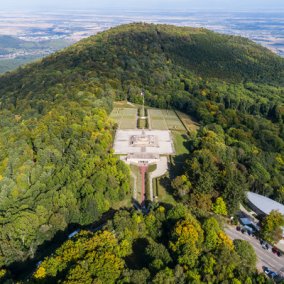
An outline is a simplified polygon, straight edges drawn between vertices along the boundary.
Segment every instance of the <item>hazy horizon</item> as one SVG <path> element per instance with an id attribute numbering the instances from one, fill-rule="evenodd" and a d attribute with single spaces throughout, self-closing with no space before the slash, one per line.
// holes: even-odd
<path id="1" fill-rule="evenodd" d="M 236 2 L 232 2 L 231 0 L 205 0 L 201 1 L 191 0 L 175 0 L 177 1 L 169 0 L 145 0 L 142 2 L 138 3 L 132 0 L 123 0 L 118 2 L 113 0 L 98 1 L 86 0 L 82 0 L 79 2 L 75 0 L 63 0 L 59 1 L 53 0 L 46 1 L 42 0 L 25 0 L 25 3 L 21 0 L 11 0 L 1 4 L 1 10 L 49 10 L 47 11 L 55 10 L 86 10 L 93 9 L 114 11 L 125 10 L 151 10 L 172 11 L 170 10 L 179 11 L 198 11 L 196 10 L 211 12 L 219 11 L 230 12 L 255 12 L 259 11 L 266 12 L 284 12 L 284 5 L 283 0 L 273 0 L 269 1 L 265 0 L 240 0 Z"/>

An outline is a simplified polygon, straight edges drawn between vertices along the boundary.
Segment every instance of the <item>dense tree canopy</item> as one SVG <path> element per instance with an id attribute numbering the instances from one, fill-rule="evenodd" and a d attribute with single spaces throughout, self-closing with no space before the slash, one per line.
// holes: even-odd
<path id="1" fill-rule="evenodd" d="M 28 256 L 33 257 L 38 245 L 51 238 L 59 230 L 63 230 L 71 223 L 89 224 L 98 219 L 102 213 L 108 210 L 113 202 L 123 199 L 128 192 L 129 188 L 128 169 L 110 153 L 110 149 L 112 142 L 112 124 L 108 119 L 105 111 L 96 109 L 85 110 L 75 104 L 65 107 L 53 108 L 51 111 L 37 119 L 32 118 L 14 122 L 14 127 L 6 126 L 0 134 L 1 162 L 0 174 L 1 200 L 1 220 L 2 228 L 0 234 L 0 261 L 2 265 L 17 260 L 23 260 Z"/>
<path id="2" fill-rule="evenodd" d="M 98 283 L 115 283 L 117 279 L 120 275 L 124 266 L 124 261 L 121 257 L 128 255 L 131 249 L 130 245 L 126 240 L 119 243 L 118 242 L 114 234 L 108 231 L 104 231 L 95 235 L 84 231 L 77 236 L 77 240 L 73 241 L 70 240 L 57 250 L 55 255 L 51 258 L 44 261 L 37 270 L 34 275 L 34 278 L 39 281 L 49 277 L 54 277 L 63 272 L 66 276 L 66 283 L 93 283 L 93 279 L 97 279 Z"/>
<path id="3" fill-rule="evenodd" d="M 198 283 L 260 283 L 255 280 L 258 276 L 254 267 L 256 259 L 250 245 L 243 241 L 236 241 L 235 244 L 226 236 L 216 219 L 212 217 L 201 224 L 185 207 L 168 209 L 160 206 L 152 210 L 145 216 L 140 213 L 121 210 L 114 216 L 113 220 L 108 222 L 103 231 L 95 233 L 82 232 L 73 239 L 69 240 L 50 257 L 46 258 L 40 265 L 30 281 L 38 283 L 54 283 L 58 281 L 62 283 Z M 159 234 L 153 233 L 154 228 L 149 222 L 149 217 L 154 222 Z"/>
<path id="4" fill-rule="evenodd" d="M 274 244 L 281 240 L 282 239 L 284 222 L 284 217 L 279 211 L 273 210 L 262 220 L 261 229 L 261 236 L 266 240 L 273 244 Z"/>
<path id="5" fill-rule="evenodd" d="M 235 239 L 234 242 L 235 249 L 237 253 L 240 257 L 243 265 L 244 270 L 242 272 L 243 275 L 247 275 L 248 272 L 252 273 L 255 269 L 257 261 L 257 257 L 255 252 L 252 246 L 247 241 Z"/>
<path id="6" fill-rule="evenodd" d="M 140 90 L 144 87 L 146 103 L 152 106 L 178 109 L 195 117 L 202 124 L 197 133 L 191 132 L 188 144 L 189 155 L 185 158 L 182 173 L 171 182 L 178 201 L 190 206 L 196 215 L 203 215 L 212 210 L 225 215 L 235 213 L 247 190 L 251 190 L 271 197 L 284 204 L 284 128 L 283 124 L 284 82 L 284 60 L 271 52 L 244 38 L 218 34 L 204 29 L 182 28 L 164 25 L 132 24 L 118 27 L 79 42 L 73 46 L 37 62 L 0 77 L 0 266 L 33 257 L 39 245 L 53 238 L 56 232 L 65 230 L 71 223 L 85 225 L 99 219 L 101 215 L 130 193 L 128 168 L 114 156 L 111 150 L 115 125 L 108 117 L 113 100 L 127 99 L 133 102 L 141 102 Z M 167 249 L 162 256 L 147 255 L 151 267 L 130 267 L 122 272 L 124 279 L 152 279 L 156 284 L 175 277 L 181 281 L 192 281 L 216 282 L 217 276 L 227 280 L 238 265 L 238 256 L 226 236 L 216 228 L 202 239 L 203 232 L 192 218 L 184 218 L 182 206 L 169 213 L 169 223 L 174 222 L 169 238 L 172 243 L 161 243 Z M 122 211 L 113 220 L 118 240 L 122 237 L 129 242 L 150 237 L 157 242 L 164 235 L 160 226 L 163 221 L 163 211 L 158 218 L 151 214 L 144 218 L 138 214 L 125 219 L 126 212 Z M 189 245 L 183 241 L 189 230 L 194 233 Z M 200 274 L 199 270 L 185 270 L 196 266 L 205 268 L 206 275 Z M 188 255 L 183 247 L 192 245 L 193 255 Z M 231 282 L 243 280 L 237 272 Z M 206 242 L 206 257 L 203 254 L 202 242 Z M 226 243 L 224 250 L 217 246 L 220 242 Z M 157 245 L 150 242 L 154 252 Z M 177 266 L 170 265 L 173 258 Z M 95 271 L 90 277 L 98 277 Z M 42 269 L 38 274 L 45 274 Z"/>

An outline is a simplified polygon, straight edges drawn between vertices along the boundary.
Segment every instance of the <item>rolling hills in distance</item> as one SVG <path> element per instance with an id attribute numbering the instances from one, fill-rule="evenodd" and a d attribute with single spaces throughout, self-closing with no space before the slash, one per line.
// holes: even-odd
<path id="1" fill-rule="evenodd" d="M 39 41 L 26 41 L 16 37 L 12 36 L 4 35 L 0 35 L 0 74 L 5 72 L 14 70 L 21 65 L 34 61 L 50 54 L 71 44 L 72 42 L 68 40 L 64 39 L 54 39 Z"/>
<path id="2" fill-rule="evenodd" d="M 7 41 L 12 43 L 4 49 L 0 49 L 0 73 L 12 70 L 21 65 L 43 57 L 54 52 L 58 49 L 62 48 L 97 33 L 118 25 L 135 22 L 142 22 L 194 27 L 203 27 L 221 33 L 246 37 L 272 50 L 280 56 L 284 56 L 283 26 L 282 15 L 280 11 L 276 12 L 270 12 L 268 11 L 259 13 L 247 12 L 220 12 L 209 13 L 205 11 L 171 11 L 166 13 L 160 10 L 138 11 L 109 9 L 105 10 L 95 10 L 39 11 L 0 11 L 0 34 L 4 36 L 11 36 L 15 39 L 24 40 L 25 44 L 16 49 L 13 49 L 13 41 Z"/>
<path id="3" fill-rule="evenodd" d="M 234 215 L 248 190 L 260 193 L 284 203 L 283 155 L 284 147 L 283 107 L 284 93 L 284 59 L 265 48 L 245 38 L 219 34 L 205 29 L 136 23 L 117 27 L 88 38 L 38 61 L 0 76 L 0 220 L 2 227 L 0 234 L 0 261 L 2 279 L 14 278 L 23 281 L 21 269 L 29 259 L 41 260 L 45 243 L 50 241 L 60 232 L 68 232 L 72 226 L 87 226 L 101 219 L 102 215 L 115 207 L 116 211 L 109 220 L 103 232 L 83 232 L 74 240 L 65 243 L 40 265 L 35 274 L 26 276 L 36 283 L 56 283 L 61 280 L 67 283 L 90 283 L 95 279 L 104 283 L 144 283 L 163 283 L 164 279 L 199 283 L 228 281 L 232 283 L 258 283 L 266 278 L 256 272 L 254 259 L 243 260 L 242 244 L 232 243 L 222 230 L 218 217 L 212 217 L 212 206 L 220 197 L 227 209 L 222 214 Z M 190 133 L 187 144 L 188 154 L 182 157 L 182 173 L 176 176 L 173 169 L 170 179 L 175 181 L 168 189 L 175 199 L 175 204 L 153 204 L 146 215 L 121 205 L 126 200 L 131 200 L 129 169 L 111 151 L 116 125 L 108 116 L 113 107 L 113 102 L 126 99 L 133 103 L 141 103 L 140 91 L 144 88 L 146 105 L 153 107 L 176 109 L 192 116 L 201 126 L 197 132 Z"/>

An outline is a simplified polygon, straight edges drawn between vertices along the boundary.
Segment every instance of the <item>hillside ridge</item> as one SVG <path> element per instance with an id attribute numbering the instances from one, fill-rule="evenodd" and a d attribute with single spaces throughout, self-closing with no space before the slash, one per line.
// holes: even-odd
<path id="1" fill-rule="evenodd" d="M 246 39 L 216 33 L 203 29 L 136 23 L 114 28 L 83 40 L 74 45 L 34 63 L 0 77 L 0 226 L 0 268 L 41 256 L 40 246 L 60 232 L 67 233 L 73 223 L 76 227 L 87 226 L 101 219 L 103 214 L 125 204 L 131 204 L 130 169 L 113 154 L 113 139 L 117 126 L 109 117 L 114 101 L 122 100 L 142 104 L 141 89 L 145 92 L 145 103 L 151 107 L 179 110 L 191 116 L 200 124 L 200 128 L 188 134 L 184 148 L 188 153 L 171 160 L 171 169 L 179 167 L 178 174 L 173 170 L 170 177 L 165 177 L 163 181 L 176 203 L 181 205 L 177 212 L 168 205 L 160 209 L 154 204 L 152 213 L 159 225 L 129 209 L 117 212 L 117 218 L 139 230 L 140 223 L 146 226 L 136 237 L 150 236 L 158 245 L 161 235 L 168 246 L 167 233 L 162 230 L 169 225 L 172 229 L 172 241 L 177 244 L 175 252 L 171 248 L 165 247 L 168 260 L 164 264 L 152 263 L 147 274 L 162 272 L 168 263 L 171 270 L 184 257 L 190 257 L 178 244 L 179 237 L 175 232 L 175 228 L 197 227 L 196 250 L 205 255 L 219 255 L 220 248 L 225 258 L 234 248 L 232 243 L 224 250 L 217 245 L 227 239 L 219 229 L 216 219 L 210 221 L 216 224 L 216 244 L 210 249 L 204 247 L 203 230 L 208 216 L 212 216 L 212 205 L 221 200 L 223 211 L 231 217 L 236 213 L 248 190 L 264 194 L 284 204 L 284 163 L 283 159 L 284 147 L 284 60 L 266 49 Z M 114 244 L 118 242 L 128 256 L 136 239 L 123 240 L 109 235 Z M 203 264 L 199 262 L 197 253 L 196 258 L 187 260 L 189 267 L 197 267 L 205 282 L 208 276 L 203 275 Z M 233 274 L 245 283 L 245 274 L 240 263 Z M 123 269 L 124 254 L 115 251 L 119 264 L 118 278 Z M 79 238 L 96 242 L 97 235 L 82 233 Z M 109 230 L 124 231 L 114 220 Z M 68 252 L 74 243 L 70 241 L 66 247 Z M 48 263 L 53 274 L 53 258 Z M 187 275 L 188 282 L 193 279 L 195 275 Z M 100 239 L 104 248 L 104 233 Z M 213 274 L 220 275 L 216 266 Z M 64 248 L 58 255 L 65 255 Z"/>
<path id="2" fill-rule="evenodd" d="M 139 48 L 138 44 L 150 44 L 157 41 L 161 48 L 159 51 L 165 52 L 168 57 L 174 56 L 176 63 L 189 67 L 198 75 L 208 76 L 214 78 L 246 81 L 269 82 L 284 83 L 281 79 L 283 74 L 284 59 L 270 51 L 270 50 L 247 39 L 239 36 L 234 36 L 221 34 L 202 28 L 178 27 L 170 25 L 135 23 L 115 27 L 82 40 L 75 44 L 41 60 L 41 63 L 36 62 L 28 65 L 23 68 L 27 71 L 34 66 L 41 67 L 46 67 L 46 64 L 53 64 L 57 67 L 55 60 L 62 60 L 62 57 L 70 56 L 71 57 L 88 51 L 88 49 L 97 47 L 101 44 L 115 44 L 116 37 L 127 37 L 133 41 L 133 48 Z M 240 70 L 240 75 L 236 78 L 235 74 L 241 66 L 245 66 L 249 70 Z M 214 69 L 214 73 L 203 69 L 207 68 Z M 267 71 L 275 71 L 274 76 Z M 168 46 L 168 41 L 174 46 Z M 9 73 L 2 76 L 3 77 L 9 76 Z M 13 71 L 10 75 L 18 73 Z M 84 63 L 84 57 L 81 62 Z M 275 77 L 278 72 L 279 76 Z"/>

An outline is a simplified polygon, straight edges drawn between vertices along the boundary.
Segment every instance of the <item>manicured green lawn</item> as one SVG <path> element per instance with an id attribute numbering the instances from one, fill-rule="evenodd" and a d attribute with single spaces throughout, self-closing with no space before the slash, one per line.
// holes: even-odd
<path id="1" fill-rule="evenodd" d="M 176 111 L 177 114 L 180 119 L 186 127 L 187 129 L 187 131 L 196 131 L 198 130 L 200 126 L 197 122 L 193 120 L 193 118 L 186 114 L 178 111 Z"/>
<path id="2" fill-rule="evenodd" d="M 162 110 L 163 116 L 164 114 L 164 119 L 165 119 L 169 130 L 177 130 L 184 131 L 186 130 L 184 126 L 177 115 L 176 114 L 173 110 L 164 110 L 166 109 Z"/>
<path id="3" fill-rule="evenodd" d="M 150 122 L 151 127 L 152 129 L 165 130 L 179 130 L 184 131 L 186 130 L 179 118 L 173 110 L 159 109 L 148 109 L 148 114 Z"/>
<path id="4" fill-rule="evenodd" d="M 157 197 L 159 198 L 154 201 L 167 203 L 175 205 L 176 203 L 176 202 L 172 195 L 168 192 L 166 188 L 170 188 L 170 185 L 168 184 L 166 185 L 165 183 L 169 183 L 169 180 L 165 181 L 165 178 L 161 177 L 154 179 L 153 184 L 154 197 L 155 196 L 159 196 Z"/>
<path id="5" fill-rule="evenodd" d="M 179 155 L 188 154 L 188 150 L 185 146 L 185 144 L 188 140 L 188 136 L 186 132 L 174 131 L 172 131 L 172 136 L 176 153 L 176 155 Z"/>
<path id="6" fill-rule="evenodd" d="M 188 142 L 188 131 L 193 131 L 198 129 L 199 125 L 190 118 L 190 117 L 183 113 L 170 110 L 163 109 L 147 108 L 148 120 L 151 129 L 164 130 L 171 130 L 171 133 L 175 150 L 175 155 L 171 157 L 171 162 L 174 166 L 171 169 L 180 169 L 176 172 L 171 172 L 171 176 L 179 175 L 185 159 L 189 152 L 186 146 Z M 117 102 L 111 114 L 112 118 L 117 121 L 120 129 L 125 129 L 136 128 L 136 120 L 138 113 L 138 106 L 134 105 L 132 106 L 124 102 Z M 155 201 L 173 204 L 177 204 L 171 192 L 170 179 L 165 176 L 153 180 L 153 194 L 158 197 Z M 136 188 L 136 198 L 139 203 L 142 199 L 141 195 L 142 181 L 138 166 L 130 165 L 132 176 L 131 178 L 132 188 Z M 138 128 L 147 128 L 147 121 L 143 119 L 138 119 Z M 146 191 L 146 197 L 149 190 L 149 185 L 147 180 L 145 189 Z M 149 166 L 148 173 L 154 170 L 154 166 Z M 135 174 L 136 179 L 132 178 Z M 129 204 L 126 200 L 126 206 Z M 147 173 L 146 180 L 148 175 Z"/>
<path id="7" fill-rule="evenodd" d="M 142 198 L 141 193 L 142 184 L 142 180 L 140 172 L 138 166 L 134 165 L 130 165 L 131 172 L 136 176 L 136 188 L 137 192 L 136 197 L 137 197 L 137 201 L 140 202 Z M 133 187 L 134 189 L 134 185 L 133 183 Z"/>
<path id="8" fill-rule="evenodd" d="M 145 119 L 140 119 L 139 117 L 138 122 L 138 127 L 139 129 L 143 129 L 147 128 L 147 120 Z"/>
<path id="9" fill-rule="evenodd" d="M 111 118 L 117 122 L 119 128 L 122 129 L 136 129 L 137 125 L 136 126 L 137 120 L 137 109 L 135 108 L 114 108 L 110 115 Z"/>

